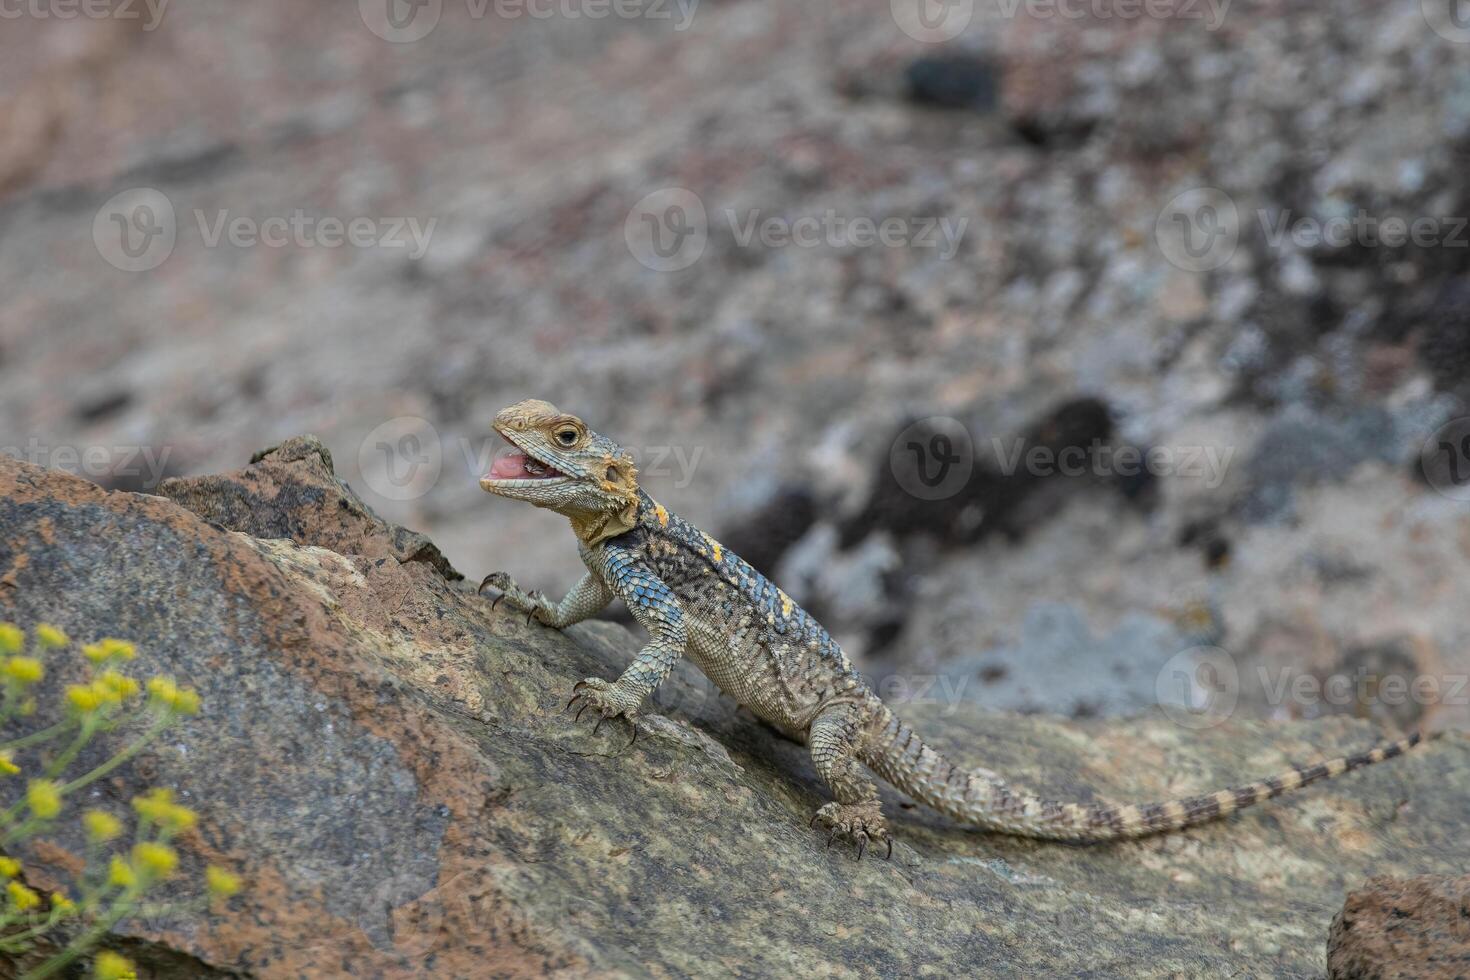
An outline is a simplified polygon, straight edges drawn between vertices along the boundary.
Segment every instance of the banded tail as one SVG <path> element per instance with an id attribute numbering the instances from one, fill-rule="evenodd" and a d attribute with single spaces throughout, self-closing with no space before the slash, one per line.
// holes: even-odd
<path id="1" fill-rule="evenodd" d="M 859 757 L 877 774 L 913 798 L 966 825 L 1022 837 L 1083 843 L 1126 839 L 1177 830 L 1208 822 L 1316 781 L 1399 756 L 1421 742 L 1420 732 L 1357 754 L 1291 770 L 1251 784 L 1206 795 L 1138 805 L 1077 804 L 1047 800 L 1010 788 L 1000 777 L 984 769 L 964 770 L 945 760 L 885 706 L 880 709 L 872 730 L 872 742 Z"/>

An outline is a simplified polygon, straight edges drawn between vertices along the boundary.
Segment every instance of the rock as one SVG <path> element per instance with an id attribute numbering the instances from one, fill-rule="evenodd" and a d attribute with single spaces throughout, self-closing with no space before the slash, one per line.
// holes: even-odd
<path id="1" fill-rule="evenodd" d="M 1330 980 L 1403 980 L 1470 977 L 1470 876 L 1425 875 L 1407 878 L 1376 876 L 1349 894 L 1342 910 L 1333 921 L 1328 942 L 1328 968 Z"/>
<path id="2" fill-rule="evenodd" d="M 463 578 L 425 536 L 383 521 L 334 475 L 331 454 L 314 436 L 297 437 L 255 454 L 248 469 L 229 475 L 171 479 L 161 482 L 159 492 L 210 522 L 260 538 L 286 538 L 293 541 L 328 548 L 345 555 L 362 555 L 373 558 L 392 557 L 401 562 L 424 561 L 451 580 Z"/>
<path id="3" fill-rule="evenodd" d="M 561 712 L 573 682 L 618 673 L 636 647 L 622 627 L 594 621 L 557 634 L 480 598 L 362 506 L 311 440 L 293 440 L 237 474 L 171 483 L 168 498 L 106 491 L 81 479 L 0 458 L 0 618 L 55 622 L 81 640 L 108 633 L 140 641 L 140 667 L 186 677 L 206 698 L 203 714 L 118 771 L 88 804 L 119 808 L 144 786 L 168 785 L 200 812 L 199 826 L 181 839 L 186 882 L 209 860 L 240 871 L 248 885 L 223 915 L 123 921 L 113 938 L 127 950 L 146 949 L 161 975 L 452 977 L 733 973 L 823 975 L 1287 975 L 1320 970 L 1320 937 L 1350 884 L 1390 864 L 1408 874 L 1454 873 L 1470 810 L 1470 741 L 1452 736 L 1405 757 L 1183 834 L 1107 847 L 1075 848 L 970 833 L 888 794 L 899 840 L 890 864 L 831 849 L 806 824 L 824 797 L 802 748 L 763 729 L 683 664 L 650 704 L 635 745 L 624 726 L 577 724 Z M 1370 726 L 1345 718 L 1276 727 L 1241 722 L 1193 732 L 1158 717 L 1101 725 L 1005 715 L 920 700 L 898 706 L 943 749 L 1055 796 L 1138 800 L 1203 791 L 1373 742 Z M 49 848 L 21 850 L 30 875 L 46 888 L 83 845 L 64 818 Z M 58 668 L 46 679 L 43 704 L 70 678 Z M 487 567 L 516 567 L 515 555 L 487 556 Z"/>
<path id="4" fill-rule="evenodd" d="M 917 58 L 909 64 L 905 72 L 910 99 L 916 103 L 944 109 L 962 109 L 984 113 L 993 109 L 998 101 L 1000 82 L 996 68 L 986 59 L 969 54 L 950 54 Z"/>

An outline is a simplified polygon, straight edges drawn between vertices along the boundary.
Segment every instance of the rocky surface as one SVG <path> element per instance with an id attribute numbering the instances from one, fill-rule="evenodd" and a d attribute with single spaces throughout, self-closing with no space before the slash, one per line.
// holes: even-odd
<path id="1" fill-rule="evenodd" d="M 292 439 L 239 472 L 168 483 L 168 498 L 106 491 L 82 479 L 0 459 L 0 618 L 54 621 L 83 640 L 106 633 L 137 638 L 148 666 L 188 678 L 205 696 L 205 712 L 97 789 L 99 798 L 118 806 L 143 785 L 168 785 L 202 814 L 198 828 L 182 838 L 187 872 L 210 860 L 239 869 L 249 885 L 220 917 L 124 922 L 117 937 L 158 976 L 434 976 L 778 974 L 843 977 L 946 975 L 1312 976 L 1321 970 L 1323 936 L 1344 895 L 1372 873 L 1457 874 L 1470 806 L 1470 741 L 1451 735 L 1408 756 L 1188 833 L 1106 847 L 1065 847 L 966 833 L 890 794 L 899 839 L 891 861 L 853 861 L 806 826 L 822 795 L 802 748 L 767 731 L 683 665 L 659 692 L 634 745 L 625 727 L 578 725 L 561 711 L 572 683 L 587 675 L 614 676 L 636 646 L 622 626 L 592 621 L 560 635 L 498 610 L 431 559 L 427 543 L 377 519 L 331 471 L 330 456 L 315 439 Z M 1373 742 L 1372 727 L 1346 718 L 1276 725 L 1236 721 L 1198 732 L 1156 715 L 1125 723 L 1067 722 L 916 702 L 899 706 L 945 750 L 1057 796 L 1132 800 L 1198 792 Z M 81 845 L 62 831 L 55 847 L 22 855 L 40 882 Z"/>
<path id="2" fill-rule="evenodd" d="M 1470 875 L 1448 876 L 1427 875 L 1408 878 L 1380 876 L 1349 893 L 1343 909 L 1333 922 L 1328 945 L 1328 968 L 1330 980 L 1409 980 L 1470 976 Z"/>

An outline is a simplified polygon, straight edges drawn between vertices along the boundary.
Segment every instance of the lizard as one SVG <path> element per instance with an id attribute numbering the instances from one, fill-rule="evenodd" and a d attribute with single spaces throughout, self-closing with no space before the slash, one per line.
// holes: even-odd
<path id="1" fill-rule="evenodd" d="M 781 732 L 808 746 L 814 767 L 834 796 L 811 819 L 828 830 L 828 846 L 838 835 L 857 842 L 859 860 L 868 843 L 884 843 L 889 858 L 893 842 L 875 784 L 864 767 L 905 793 L 968 827 L 1024 837 L 1078 843 L 1107 842 L 1182 829 L 1217 819 L 1299 787 L 1401 755 L 1420 742 L 1419 732 L 1373 748 L 1213 793 L 1163 802 L 1124 805 L 1053 801 L 1031 795 L 984 768 L 961 768 L 929 746 L 879 698 L 823 626 L 773 583 L 714 539 L 660 505 L 639 486 L 632 453 L 546 401 L 521 401 L 497 413 L 492 426 L 509 443 L 480 480 L 482 490 L 556 512 L 569 520 L 586 573 L 559 602 L 521 589 L 506 572 L 491 572 L 479 586 L 499 589 L 497 598 L 548 627 L 563 629 L 595 615 L 619 597 L 650 637 L 618 679 L 588 678 L 575 684 L 568 707 L 581 701 L 577 717 L 590 707 L 602 721 L 621 717 L 636 727 L 641 706 L 684 656 L 692 660 L 715 685 Z"/>

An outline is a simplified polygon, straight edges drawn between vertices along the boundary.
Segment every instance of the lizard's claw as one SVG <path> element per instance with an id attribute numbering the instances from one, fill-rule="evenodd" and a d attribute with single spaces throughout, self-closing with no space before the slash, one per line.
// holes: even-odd
<path id="1" fill-rule="evenodd" d="M 598 678 L 589 678 L 574 684 L 572 697 L 567 704 L 568 711 L 575 703 L 582 701 L 573 720 L 578 720 L 588 708 L 592 708 L 598 717 L 593 729 L 594 735 L 606 720 L 617 717 L 624 717 L 633 726 L 633 739 L 636 740 L 637 728 L 637 707 L 614 683 Z"/>
<path id="2" fill-rule="evenodd" d="M 813 817 L 812 824 L 821 821 L 830 831 L 827 843 L 829 847 L 838 836 L 854 839 L 858 844 L 857 860 L 860 860 L 869 842 L 886 844 L 885 859 L 891 857 L 892 839 L 888 831 L 877 799 L 863 803 L 851 804 L 829 803 L 820 808 Z"/>
<path id="3" fill-rule="evenodd" d="M 537 619 L 544 624 L 551 624 L 555 617 L 555 606 L 538 591 L 524 592 L 505 572 L 494 572 L 485 577 L 477 590 L 477 594 L 482 594 L 487 585 L 495 588 L 501 592 L 491 603 L 492 612 L 503 599 L 513 608 L 527 614 L 527 624 Z"/>

